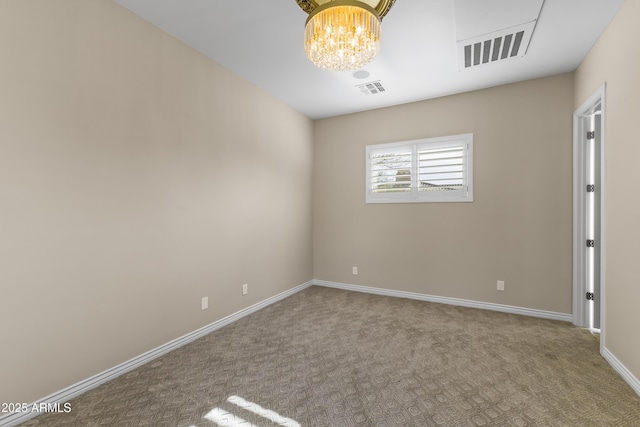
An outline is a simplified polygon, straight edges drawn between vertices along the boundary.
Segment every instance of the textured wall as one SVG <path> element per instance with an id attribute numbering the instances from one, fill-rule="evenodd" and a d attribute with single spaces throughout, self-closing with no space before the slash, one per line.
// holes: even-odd
<path id="1" fill-rule="evenodd" d="M 489 302 L 566 313 L 571 313 L 572 229 L 572 135 L 573 73 L 561 75 L 431 100 L 316 121 L 315 129 L 314 174 L 314 278 L 419 293 Z M 474 201 L 468 203 L 365 204 L 365 145 L 463 133 L 474 133 Z M 496 291 L 496 280 L 505 280 L 505 292 Z M 359 266 L 359 275 L 352 275 L 351 266 Z"/>
<path id="2" fill-rule="evenodd" d="M 110 0 L 1 0 L 0 5 L 0 267 L 0 402 L 31 402 L 257 302 L 312 279 L 311 177 L 313 122 Z M 209 295 L 210 309 L 200 311 L 200 298 Z M 241 284 L 249 283 L 249 295 L 241 297 Z"/>
<path id="3" fill-rule="evenodd" d="M 637 307 L 640 297 L 638 252 L 640 205 L 635 182 L 637 175 L 637 162 L 640 157 L 640 148 L 637 125 L 640 114 L 640 49 L 636 46 L 640 36 L 640 0 L 627 0 L 615 18 L 577 70 L 575 82 L 575 109 L 587 100 L 602 84 L 606 82 L 606 164 L 605 277 L 605 345 L 633 374 L 636 378 L 640 378 L 640 341 L 637 336 L 640 325 L 640 312 Z"/>

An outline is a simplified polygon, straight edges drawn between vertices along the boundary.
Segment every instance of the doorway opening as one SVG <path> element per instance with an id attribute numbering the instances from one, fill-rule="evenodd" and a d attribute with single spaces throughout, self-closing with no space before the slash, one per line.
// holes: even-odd
<path id="1" fill-rule="evenodd" d="M 604 330 L 604 300 L 605 296 L 604 281 L 604 208 L 605 187 L 604 183 L 605 129 L 605 87 L 604 85 L 574 112 L 574 171 L 573 204 L 574 217 L 573 226 L 573 323 L 578 326 L 588 328 L 593 332 L 599 333 Z"/>

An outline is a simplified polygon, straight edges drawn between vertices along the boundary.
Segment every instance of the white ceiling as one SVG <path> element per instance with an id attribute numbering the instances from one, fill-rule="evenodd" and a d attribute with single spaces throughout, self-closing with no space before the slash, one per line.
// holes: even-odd
<path id="1" fill-rule="evenodd" d="M 519 11 L 531 15 L 531 5 L 543 0 L 398 0 L 383 21 L 381 51 L 373 62 L 364 68 L 371 74 L 366 80 L 357 80 L 351 72 L 332 72 L 319 69 L 306 59 L 302 41 L 306 15 L 294 0 L 114 0 L 138 15 L 273 95 L 309 117 L 315 119 L 378 108 L 536 78 L 575 70 L 622 5 L 625 0 L 544 0 L 526 55 L 461 71 L 458 64 L 457 36 L 486 26 L 481 23 L 498 21 L 508 23 L 504 16 L 517 16 Z M 366 96 L 356 85 L 379 79 L 387 91 Z"/>

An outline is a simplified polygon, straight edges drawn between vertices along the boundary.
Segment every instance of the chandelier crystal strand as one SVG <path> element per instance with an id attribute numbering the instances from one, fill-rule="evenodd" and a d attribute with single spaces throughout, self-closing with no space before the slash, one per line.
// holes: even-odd
<path id="1" fill-rule="evenodd" d="M 350 5 L 338 5 L 321 10 L 310 16 L 306 24 L 304 41 L 306 54 L 310 60 L 320 68 L 337 71 L 355 70 L 361 68 L 372 60 L 376 55 L 379 49 L 381 33 L 380 19 L 376 13 L 363 7 Z"/>

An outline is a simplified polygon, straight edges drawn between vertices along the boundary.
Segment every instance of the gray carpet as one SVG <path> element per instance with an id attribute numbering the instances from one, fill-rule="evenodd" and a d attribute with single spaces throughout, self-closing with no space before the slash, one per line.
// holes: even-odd
<path id="1" fill-rule="evenodd" d="M 217 425 L 306 426 L 640 426 L 640 399 L 598 353 L 598 338 L 567 323 L 473 309 L 366 294 L 313 286 L 183 347 L 72 400 L 72 413 L 40 415 L 22 426 L 181 426 L 213 427 Z"/>

